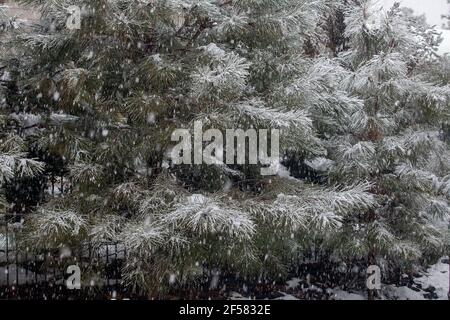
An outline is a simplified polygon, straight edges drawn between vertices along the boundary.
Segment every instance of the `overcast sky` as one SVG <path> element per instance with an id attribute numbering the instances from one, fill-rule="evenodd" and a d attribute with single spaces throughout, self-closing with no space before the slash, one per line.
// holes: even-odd
<path id="1" fill-rule="evenodd" d="M 444 21 L 440 18 L 442 14 L 446 14 L 450 12 L 450 7 L 446 0 L 380 0 L 380 3 L 388 7 L 392 5 L 396 2 L 401 2 L 402 6 L 406 6 L 412 8 L 418 14 L 426 13 L 428 23 L 435 25 L 440 29 Z"/>

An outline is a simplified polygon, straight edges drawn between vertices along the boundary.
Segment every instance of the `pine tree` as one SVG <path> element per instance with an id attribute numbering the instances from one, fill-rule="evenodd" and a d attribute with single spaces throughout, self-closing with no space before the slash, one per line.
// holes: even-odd
<path id="1" fill-rule="evenodd" d="M 309 251 L 332 253 L 330 259 L 365 261 L 369 264 L 403 265 L 444 249 L 443 232 L 434 228 L 430 218 L 448 216 L 449 179 L 445 159 L 446 146 L 439 140 L 436 121 L 448 112 L 448 87 L 429 82 L 422 71 L 424 61 L 431 61 L 430 46 L 421 32 L 408 26 L 396 7 L 380 21 L 372 20 L 366 1 L 290 0 L 112 0 L 27 0 L 23 3 L 34 6 L 42 13 L 39 22 L 31 28 L 18 29 L 6 42 L 2 65 L 6 66 L 10 85 L 1 89 L 5 97 L 2 104 L 3 133 L 18 143 L 7 143 L 1 157 L 9 155 L 7 146 L 22 146 L 14 151 L 15 169 L 5 160 L 1 171 L 13 176 L 44 174 L 51 183 L 59 182 L 65 191 L 62 196 L 39 199 L 25 220 L 25 245 L 37 252 L 69 246 L 75 251 L 88 242 L 98 251 L 105 242 L 119 242 L 128 252 L 123 272 L 125 285 L 156 296 L 172 288 L 215 287 L 213 279 L 230 277 L 270 283 L 282 279 L 298 265 L 300 257 Z M 204 128 L 282 129 L 280 162 L 288 166 L 289 172 L 280 164 L 277 176 L 261 176 L 259 165 L 173 165 L 169 155 L 174 145 L 170 134 L 180 127 L 193 131 L 195 120 L 202 120 Z M 81 29 L 67 29 L 68 5 L 81 7 Z M 86 267 L 86 272 L 94 267 L 93 261 Z"/>
<path id="2" fill-rule="evenodd" d="M 339 57 L 347 74 L 341 85 L 347 92 L 363 101 L 363 108 L 350 115 L 344 134 L 332 137 L 329 141 L 329 156 L 333 163 L 328 172 L 332 182 L 348 185 L 364 181 L 370 185 L 370 193 L 377 204 L 368 210 L 363 210 L 344 217 L 342 227 L 330 241 L 344 261 L 365 259 L 368 265 L 378 265 L 385 270 L 385 275 L 399 267 L 404 270 L 413 263 L 444 253 L 447 229 L 440 229 L 436 220 L 448 221 L 449 215 L 448 191 L 449 185 L 448 149 L 440 138 L 438 123 L 448 117 L 449 86 L 430 82 L 424 70 L 429 63 L 433 63 L 435 48 L 433 41 L 429 43 L 428 33 L 417 34 L 417 26 L 411 25 L 397 4 L 381 18 L 370 1 L 362 1 L 361 5 L 347 12 L 346 21 L 346 34 L 349 39 L 350 50 L 342 53 Z"/>
<path id="3" fill-rule="evenodd" d="M 28 240 L 36 250 L 80 243 L 89 239 L 97 245 L 106 240 L 119 240 L 128 250 L 127 264 L 124 270 L 127 283 L 142 289 L 163 287 L 174 274 L 180 286 L 214 271 L 270 278 L 289 270 L 301 242 L 313 228 L 319 232 L 338 226 L 341 212 L 370 206 L 373 200 L 365 183 L 342 188 L 322 187 L 287 178 L 260 176 L 255 166 L 204 165 L 180 167 L 171 166 L 166 156 L 171 147 L 170 134 L 176 128 L 192 128 L 194 120 L 201 119 L 206 127 L 231 128 L 236 126 L 283 129 L 282 148 L 309 158 L 323 154 L 325 149 L 316 133 L 316 126 L 334 127 L 336 114 L 360 107 L 359 101 L 334 88 L 332 82 L 340 77 L 334 62 L 325 58 L 316 61 L 303 54 L 306 42 L 317 38 L 317 19 L 326 14 L 325 1 L 201 1 L 183 2 L 173 1 L 78 1 L 83 13 L 81 30 L 66 30 L 65 1 L 26 1 L 41 8 L 42 19 L 32 32 L 19 33 L 11 45 L 14 53 L 7 63 L 20 91 L 20 101 L 7 103 L 8 110 L 39 115 L 40 119 L 29 145 L 38 154 L 46 155 L 43 160 L 59 158 L 70 171 L 70 193 L 39 206 L 26 225 L 29 230 Z"/>
<path id="4" fill-rule="evenodd" d="M 13 100 L 19 94 L 18 89 L 11 77 L 8 66 L 5 64 L 0 63 L 0 125 L 1 129 L 0 134 L 0 214 L 3 215 L 12 211 L 16 213 L 20 213 L 25 210 L 30 204 L 35 206 L 40 199 L 40 186 L 43 182 L 43 178 L 44 164 L 33 157 L 28 148 L 27 139 L 27 134 L 18 127 L 28 127 L 35 120 L 33 116 L 28 117 L 24 114 L 19 114 L 13 108 L 12 112 L 5 112 L 7 99 Z M 13 17 L 8 16 L 3 8 L 0 8 L 0 54 L 4 54 L 4 45 L 10 38 L 9 32 L 13 32 L 20 27 L 20 23 Z"/>

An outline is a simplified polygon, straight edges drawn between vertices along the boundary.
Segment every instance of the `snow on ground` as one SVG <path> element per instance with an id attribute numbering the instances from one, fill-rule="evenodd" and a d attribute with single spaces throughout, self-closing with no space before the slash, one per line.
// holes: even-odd
<path id="1" fill-rule="evenodd" d="M 426 300 L 424 297 L 424 293 L 420 291 L 419 292 L 412 290 L 412 289 L 405 286 L 399 287 L 392 285 L 388 285 L 383 288 L 383 292 L 386 298 L 386 299 L 395 300 Z"/>
<path id="2" fill-rule="evenodd" d="M 414 279 L 414 284 L 411 288 L 406 286 L 384 285 L 382 289 L 382 299 L 391 300 L 427 300 L 431 299 L 438 300 L 448 300 L 449 284 L 449 264 L 442 262 L 447 258 L 442 258 L 437 264 L 433 265 L 420 277 Z M 350 292 L 336 288 L 331 291 L 333 292 L 332 299 L 337 300 L 366 300 L 367 296 L 365 292 Z"/>
<path id="3" fill-rule="evenodd" d="M 333 298 L 335 300 L 367 300 L 363 293 L 357 292 L 359 293 L 353 293 L 338 289 L 334 289 L 333 292 L 334 293 Z"/>
<path id="4" fill-rule="evenodd" d="M 433 265 L 424 273 L 422 277 L 414 279 L 414 284 L 411 288 L 406 286 L 384 285 L 382 291 L 383 299 L 392 300 L 429 300 L 431 295 L 433 295 L 432 299 L 437 300 L 448 300 L 449 284 L 449 263 L 443 263 L 444 258 L 436 264 Z M 351 293 L 337 289 L 333 290 L 335 300 L 365 300 L 366 298 L 365 294 L 361 293 Z"/>
<path id="5" fill-rule="evenodd" d="M 284 296 L 274 299 L 277 300 L 301 300 L 292 295 L 281 292 L 278 292 Z"/>
<path id="6" fill-rule="evenodd" d="M 240 293 L 235 292 L 231 292 L 230 297 L 229 295 L 229 300 L 250 300 L 250 298 L 242 296 Z"/>
<path id="7" fill-rule="evenodd" d="M 442 261 L 437 264 L 432 266 L 422 278 L 416 279 L 416 283 L 422 284 L 422 288 L 426 288 L 430 286 L 436 288 L 436 293 L 440 299 L 448 300 L 449 284 L 449 264 L 443 263 Z"/>
<path id="8" fill-rule="evenodd" d="M 394 299 L 409 300 L 427 300 L 426 296 L 433 292 L 436 300 L 448 300 L 449 284 L 449 264 L 445 263 L 441 261 L 429 268 L 423 276 L 414 280 L 415 284 L 414 289 L 404 287 L 386 286 L 385 291 L 386 296 Z"/>
<path id="9" fill-rule="evenodd" d="M 231 300 L 243 300 L 243 301 L 247 300 L 251 300 L 251 298 L 247 297 L 244 296 L 239 293 L 235 292 L 231 292 L 231 293 L 228 299 Z M 278 292 L 281 296 L 273 300 L 301 300 L 296 297 L 290 294 L 289 294 L 282 292 Z"/>

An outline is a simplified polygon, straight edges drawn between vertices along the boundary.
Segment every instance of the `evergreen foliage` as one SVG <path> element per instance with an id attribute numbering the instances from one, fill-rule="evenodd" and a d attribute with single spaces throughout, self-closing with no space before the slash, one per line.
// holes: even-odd
<path id="1" fill-rule="evenodd" d="M 125 283 L 136 290 L 162 292 L 169 286 L 201 285 L 214 273 L 270 283 L 283 279 L 297 267 L 301 255 L 308 251 L 325 252 L 327 261 L 382 265 L 386 272 L 419 264 L 448 250 L 448 230 L 441 227 L 450 217 L 450 179 L 449 146 L 442 138 L 442 123 L 448 122 L 450 93 L 448 81 L 448 59 L 436 56 L 437 34 L 419 19 L 414 19 L 396 6 L 383 15 L 368 1 L 284 0 L 22 0 L 23 4 L 39 9 L 41 17 L 34 26 L 8 30 L 9 36 L 2 39 L 2 61 L 0 165 L 1 191 L 6 195 L 11 188 L 22 189 L 21 179 L 38 178 L 36 193 L 43 194 L 47 180 L 66 185 L 64 195 L 53 199 L 46 193 L 18 211 L 32 211 L 23 222 L 31 249 L 37 251 L 92 242 L 94 250 L 104 241 L 119 241 L 128 251 L 123 271 Z M 177 128 L 192 128 L 195 120 L 202 120 L 205 128 L 282 129 L 280 169 L 276 177 L 260 176 L 258 165 L 209 165 L 175 166 L 170 162 L 171 134 Z M 74 4 L 82 8 L 81 30 L 66 29 L 67 7 Z M 11 200 L 3 199 L 3 212 L 11 211 Z"/>

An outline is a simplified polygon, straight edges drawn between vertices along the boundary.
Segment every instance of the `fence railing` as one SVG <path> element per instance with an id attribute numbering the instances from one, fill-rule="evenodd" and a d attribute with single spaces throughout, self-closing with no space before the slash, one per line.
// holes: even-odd
<path id="1" fill-rule="evenodd" d="M 55 251 L 49 251 L 33 252 L 27 248 L 22 247 L 18 240 L 22 232 L 19 223 L 21 219 L 20 215 L 3 215 L 0 219 L 0 300 L 6 292 L 10 294 L 28 288 L 51 288 L 55 290 L 64 291 L 66 286 L 65 282 L 68 276 L 66 272 L 69 265 L 78 265 L 83 271 L 83 286 L 88 289 L 112 295 L 116 290 L 124 291 L 122 283 L 122 275 L 121 271 L 126 255 L 125 249 L 119 242 L 105 242 L 94 247 L 89 243 L 83 244 L 76 248 L 67 248 L 63 247 Z"/>

